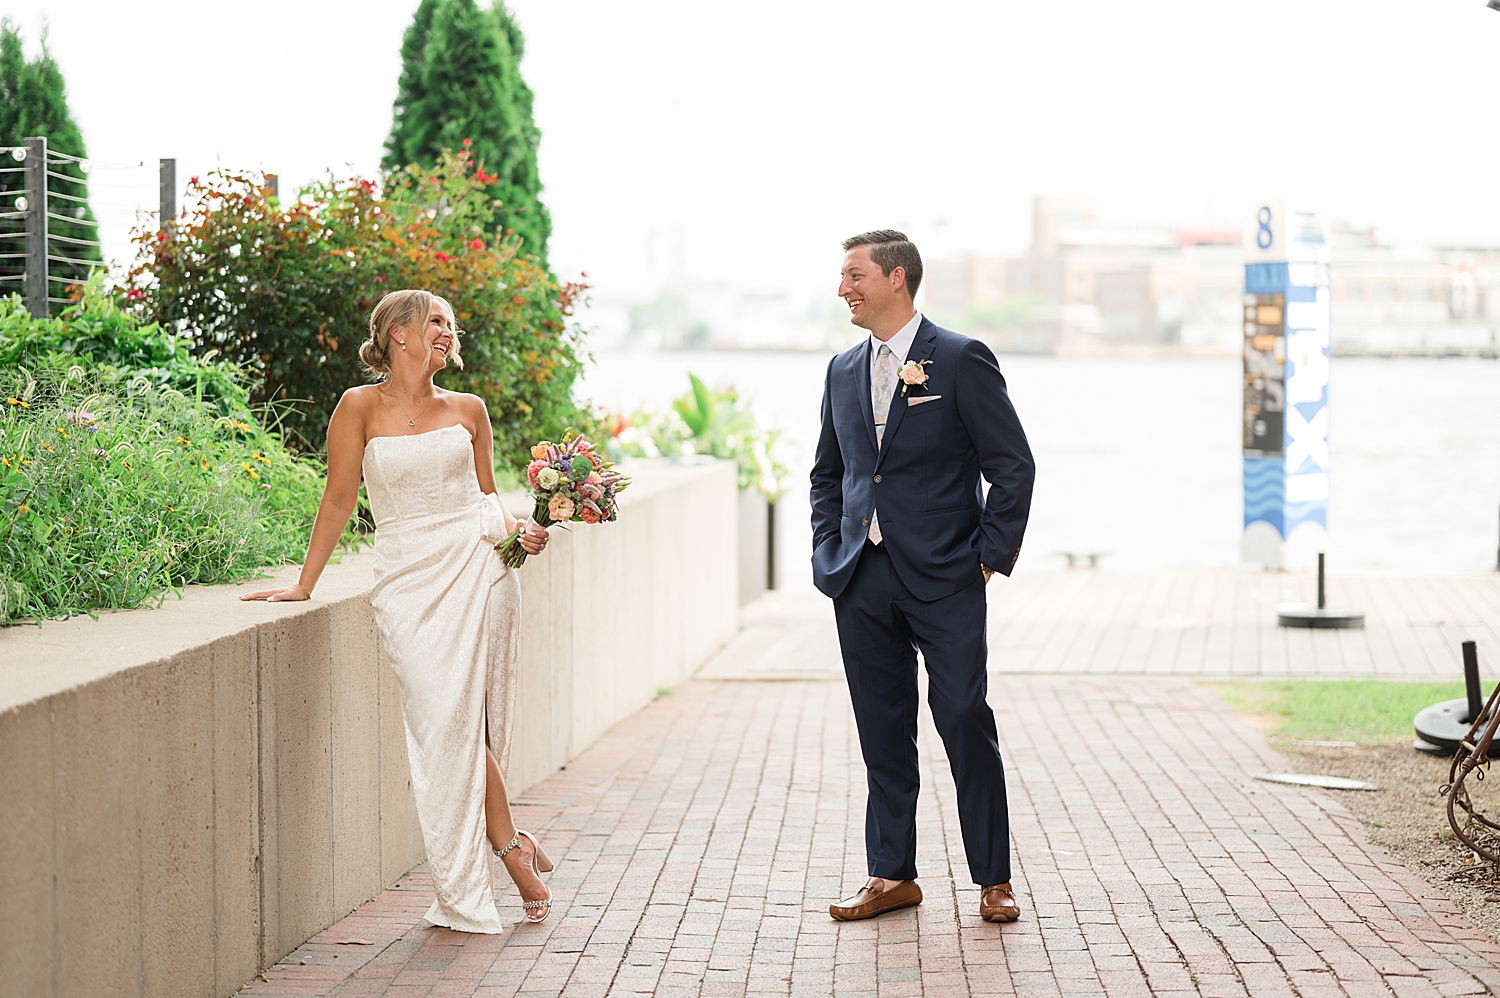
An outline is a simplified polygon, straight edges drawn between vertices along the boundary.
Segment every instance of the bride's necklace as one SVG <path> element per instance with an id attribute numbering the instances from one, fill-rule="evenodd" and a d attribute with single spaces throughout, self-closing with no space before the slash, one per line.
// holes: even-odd
<path id="1" fill-rule="evenodd" d="M 417 422 L 417 418 L 412 417 L 397 395 L 390 396 L 396 401 L 403 414 L 407 417 L 407 425 L 414 427 Z M 420 407 L 423 402 L 431 396 L 431 392 L 421 398 L 420 399 L 408 392 L 405 392 L 397 386 L 388 383 L 388 386 L 396 392 L 408 395 Z M 418 417 L 420 417 L 422 410 L 418 409 Z"/>

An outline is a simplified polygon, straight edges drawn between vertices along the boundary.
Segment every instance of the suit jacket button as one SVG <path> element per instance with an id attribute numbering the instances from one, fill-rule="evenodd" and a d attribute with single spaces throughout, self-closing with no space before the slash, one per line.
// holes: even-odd
<path id="1" fill-rule="evenodd" d="M 878 484 L 882 482 L 882 476 L 877 474 L 874 477 L 873 481 Z"/>
<path id="2" fill-rule="evenodd" d="M 862 519 L 862 525 L 868 527 L 870 522 L 868 518 Z"/>

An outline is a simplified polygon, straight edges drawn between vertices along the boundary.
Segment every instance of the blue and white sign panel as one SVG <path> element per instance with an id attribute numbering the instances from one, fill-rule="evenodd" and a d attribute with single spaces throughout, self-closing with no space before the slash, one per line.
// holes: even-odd
<path id="1" fill-rule="evenodd" d="M 1288 209 L 1281 198 L 1258 203 L 1245 243 L 1243 468 L 1244 504 L 1243 561 L 1274 567 L 1307 567 L 1327 545 L 1327 504 L 1329 492 L 1329 422 L 1328 391 L 1331 353 L 1328 248 L 1325 225 L 1315 213 Z"/>

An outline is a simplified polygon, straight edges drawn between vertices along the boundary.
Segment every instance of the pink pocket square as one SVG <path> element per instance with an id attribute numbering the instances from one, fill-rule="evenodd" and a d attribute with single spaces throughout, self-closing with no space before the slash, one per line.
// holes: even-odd
<path id="1" fill-rule="evenodd" d="M 912 397 L 908 399 L 908 404 L 910 408 L 924 403 L 944 398 L 942 395 L 930 395 L 932 396 Z"/>

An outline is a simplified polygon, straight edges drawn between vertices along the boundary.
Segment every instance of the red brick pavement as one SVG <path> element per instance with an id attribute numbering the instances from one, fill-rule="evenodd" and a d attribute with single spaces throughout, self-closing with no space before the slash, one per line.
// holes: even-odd
<path id="1" fill-rule="evenodd" d="M 292 954 L 244 991 L 253 995 L 488 996 L 990 995 L 1415 996 L 1500 993 L 1500 948 L 1440 894 L 1365 842 L 1361 827 L 1329 794 L 1254 782 L 1251 776 L 1285 763 L 1209 694 L 1179 679 L 1010 677 L 993 689 L 1008 771 L 1022 921 L 1001 927 L 977 919 L 978 891 L 968 880 L 951 781 L 929 720 L 923 716 L 923 791 L 919 814 L 919 860 L 925 904 L 867 922 L 835 923 L 826 904 L 862 883 L 864 780 L 845 687 L 835 682 L 694 682 L 646 708 L 517 804 L 521 825 L 537 829 L 559 865 L 550 882 L 558 900 L 548 921 L 486 938 L 418 925 L 432 895 L 420 869 Z M 501 911 L 519 921 L 519 898 L 507 881 Z"/>

